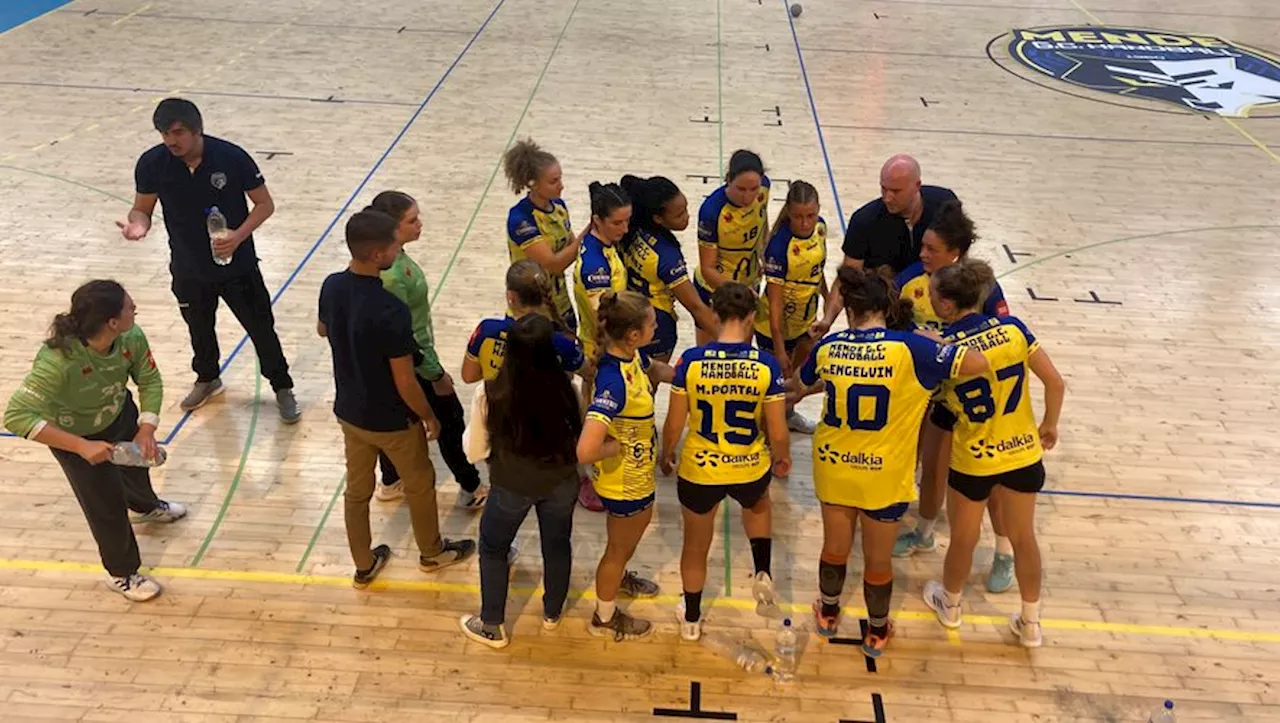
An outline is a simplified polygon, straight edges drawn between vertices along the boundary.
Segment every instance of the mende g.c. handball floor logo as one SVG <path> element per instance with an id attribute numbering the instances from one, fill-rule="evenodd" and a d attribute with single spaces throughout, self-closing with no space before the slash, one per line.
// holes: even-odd
<path id="1" fill-rule="evenodd" d="M 1009 55 L 1024 67 L 1077 86 L 1143 102 L 1154 100 L 1174 104 L 1190 112 L 1213 113 L 1229 117 L 1255 117 L 1280 115 L 1280 59 L 1265 52 L 1213 36 L 1138 29 L 1087 26 L 1083 27 L 1047 27 L 1012 30 L 1008 48 Z"/>

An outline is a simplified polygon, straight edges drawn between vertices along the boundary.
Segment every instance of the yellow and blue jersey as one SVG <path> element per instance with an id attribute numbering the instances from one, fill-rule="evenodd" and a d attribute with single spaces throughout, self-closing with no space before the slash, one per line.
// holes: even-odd
<path id="1" fill-rule="evenodd" d="M 573 238 L 570 219 L 566 204 L 561 199 L 553 199 L 550 211 L 536 207 L 527 195 L 510 209 L 507 222 L 507 232 L 510 261 L 514 263 L 527 258 L 526 249 L 533 244 L 540 241 L 546 242 L 552 252 L 559 252 L 572 242 Z M 576 331 L 572 305 L 563 274 L 550 274 L 553 287 L 553 297 L 556 307 L 555 312 L 570 327 L 571 331 Z"/>
<path id="2" fill-rule="evenodd" d="M 717 271 L 731 280 L 745 284 L 753 289 L 758 289 L 760 276 L 759 261 L 760 251 L 766 240 L 769 228 L 767 214 L 771 183 L 766 175 L 756 199 L 750 205 L 739 207 L 729 201 L 724 185 L 706 198 L 700 208 L 698 219 L 698 246 L 718 249 Z M 695 272 L 695 282 L 707 297 L 712 289 L 702 277 L 700 270 Z"/>
<path id="3" fill-rule="evenodd" d="M 981 351 L 988 359 L 991 369 L 983 375 L 946 381 L 942 387 L 942 402 L 957 418 L 953 431 L 950 467 L 958 472 L 975 476 L 990 476 L 1025 468 L 1040 461 L 1043 453 L 1029 392 L 1027 360 L 1040 349 L 1037 340 L 1021 321 L 1011 316 L 997 317 L 975 312 L 946 327 L 944 338 L 948 343 Z"/>
<path id="4" fill-rule="evenodd" d="M 913 305 L 913 321 L 917 327 L 931 329 L 941 334 L 946 325 L 934 312 L 929 292 L 931 277 L 925 270 L 922 262 L 918 261 L 897 274 L 895 282 L 900 292 L 900 297 L 911 301 Z M 985 315 L 1001 317 L 1009 315 L 1009 308 L 1001 287 L 997 281 L 981 308 Z"/>
<path id="5" fill-rule="evenodd" d="M 619 292 L 627 289 L 627 272 L 615 245 L 607 245 L 592 233 L 587 233 L 583 238 L 574 275 L 574 286 L 575 300 L 579 309 L 581 330 L 580 337 L 588 357 L 595 357 L 597 332 L 596 313 L 600 297 L 608 290 Z"/>
<path id="6" fill-rule="evenodd" d="M 811 237 L 799 238 L 793 235 L 788 221 L 784 220 L 778 231 L 770 240 L 763 254 L 763 268 L 766 284 L 776 284 L 782 287 L 784 315 L 782 326 L 785 342 L 807 334 L 809 328 L 817 319 L 821 283 L 827 256 L 826 248 L 827 228 L 825 221 L 820 218 Z M 767 291 L 757 314 L 756 331 L 767 337 L 772 337 Z"/>
<path id="7" fill-rule="evenodd" d="M 934 387 L 957 374 L 966 349 L 936 343 L 915 333 L 881 329 L 835 331 L 819 341 L 798 374 L 806 387 L 825 382 L 825 410 L 814 436 L 814 484 L 818 499 L 823 502 L 874 511 L 917 498 L 914 482 L 919 429 Z"/>
<path id="8" fill-rule="evenodd" d="M 467 344 L 466 357 L 480 364 L 484 382 L 496 379 L 506 355 L 506 346 L 508 333 L 516 320 L 510 316 L 499 319 L 485 319 L 476 327 Z M 575 372 L 581 368 L 584 362 L 584 354 L 575 339 L 556 331 L 553 336 L 553 345 L 563 369 L 570 373 Z"/>
<path id="9" fill-rule="evenodd" d="M 671 289 L 689 281 L 686 261 L 677 239 L 669 230 L 661 229 L 656 234 L 640 228 L 630 243 L 623 249 L 622 258 L 627 271 L 628 287 L 648 297 L 656 311 L 676 318 L 676 302 Z"/>
<path id="10" fill-rule="evenodd" d="M 616 501 L 632 501 L 644 499 L 655 492 L 654 471 L 657 445 L 653 398 L 647 373 L 648 358 L 639 351 L 630 360 L 622 359 L 607 352 L 602 356 L 597 369 L 592 400 L 585 416 L 608 425 L 608 436 L 620 441 L 621 455 L 596 462 L 597 475 L 593 486 L 600 497 Z"/>
<path id="11" fill-rule="evenodd" d="M 750 343 L 721 343 L 717 342 L 685 351 L 676 369 L 671 392 L 688 397 L 690 432 L 684 442 L 678 473 L 681 478 L 697 484 L 716 485 L 744 484 L 761 479 L 771 468 L 771 459 L 763 428 L 765 403 L 786 400 L 780 365 L 770 353 L 753 348 Z"/>

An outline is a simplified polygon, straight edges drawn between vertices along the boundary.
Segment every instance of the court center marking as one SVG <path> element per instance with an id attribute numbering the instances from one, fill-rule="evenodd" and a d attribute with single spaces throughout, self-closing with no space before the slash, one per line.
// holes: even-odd
<path id="1" fill-rule="evenodd" d="M 1280 632 L 1201 628 L 1148 624 L 1134 624 L 1047 618 L 1040 621 L 1045 629 L 1140 636 L 1206 639 L 1253 643 L 1280 644 Z M 193 579 L 207 581 L 254 583 L 298 586 L 351 587 L 351 579 L 346 576 L 312 575 L 269 572 L 157 567 L 143 570 L 159 577 Z M 378 591 L 453 593 L 480 596 L 480 586 L 476 584 L 448 583 L 426 580 L 404 580 L 378 579 L 368 589 Z M 54 572 L 100 577 L 105 573 L 97 564 L 0 558 L 0 570 Z M 989 625 L 1003 629 L 1009 624 L 1006 616 L 966 615 L 963 620 L 970 625 Z M 709 606 L 755 612 L 755 600 L 718 598 Z M 933 612 L 900 610 L 893 614 L 895 620 L 937 623 Z M 682 598 L 672 595 L 661 595 L 638 604 L 674 605 Z M 808 604 L 786 603 L 778 606 L 785 611 L 802 615 L 812 610 Z M 512 587 L 510 594 L 516 596 L 534 596 L 540 588 Z M 594 590 L 570 591 L 570 598 L 594 600 Z M 843 614 L 852 617 L 866 617 L 865 609 L 846 607 Z"/>

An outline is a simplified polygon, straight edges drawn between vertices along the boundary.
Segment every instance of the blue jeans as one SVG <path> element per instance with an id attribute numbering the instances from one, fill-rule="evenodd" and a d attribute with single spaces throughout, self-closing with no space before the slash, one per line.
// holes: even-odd
<path id="1" fill-rule="evenodd" d="M 573 512 L 576 506 L 579 482 L 576 472 L 544 497 L 528 497 L 496 484 L 492 485 L 481 517 L 479 547 L 481 590 L 481 619 L 485 624 L 498 625 L 504 622 L 510 575 L 509 549 L 530 509 L 535 509 L 538 520 L 544 569 L 544 617 L 556 619 L 561 616 L 568 593 L 572 560 L 571 537 Z"/>

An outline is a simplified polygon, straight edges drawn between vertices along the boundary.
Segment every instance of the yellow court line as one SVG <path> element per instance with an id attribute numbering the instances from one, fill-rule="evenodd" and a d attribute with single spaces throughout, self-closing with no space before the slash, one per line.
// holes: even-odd
<path id="1" fill-rule="evenodd" d="M 144 4 L 132 12 L 119 18 L 111 23 L 112 26 L 118 25 L 143 12 L 151 8 L 151 4 Z"/>
<path id="2" fill-rule="evenodd" d="M 1062 619 L 1041 619 L 1044 629 L 1145 636 L 1210 639 L 1256 643 L 1280 644 L 1280 632 L 1214 629 Z M 350 587 L 351 579 L 345 576 L 318 575 L 254 571 L 203 569 L 180 567 L 156 567 L 146 571 L 159 577 L 194 579 L 198 580 L 307 586 Z M 370 585 L 369 590 L 412 591 L 480 595 L 480 587 L 476 584 L 415 580 L 379 579 Z M 102 567 L 93 564 L 59 561 L 44 561 L 0 558 L 0 570 L 27 570 L 43 572 L 59 572 L 99 576 L 103 575 Z M 1009 623 L 1005 616 L 968 615 L 963 619 L 967 624 L 988 625 L 1002 628 Z M 720 598 L 710 606 L 754 611 L 757 605 L 753 600 Z M 936 621 L 932 612 L 900 610 L 893 614 L 898 621 Z M 786 603 L 778 606 L 786 612 L 804 614 L 812 610 L 808 604 Z M 672 595 L 663 595 L 649 600 L 654 603 L 675 605 L 682 598 Z M 533 596 L 539 588 L 512 588 L 509 594 Z M 845 607 L 845 615 L 865 617 L 865 609 Z M 594 600 L 594 591 L 586 590 L 575 596 Z M 959 644 L 959 634 L 947 636 L 953 644 Z"/>
<path id="3" fill-rule="evenodd" d="M 1071 0 L 1072 4 L 1078 9 L 1090 18 L 1095 25 L 1104 25 L 1103 21 L 1078 2 L 1077 0 Z"/>

